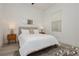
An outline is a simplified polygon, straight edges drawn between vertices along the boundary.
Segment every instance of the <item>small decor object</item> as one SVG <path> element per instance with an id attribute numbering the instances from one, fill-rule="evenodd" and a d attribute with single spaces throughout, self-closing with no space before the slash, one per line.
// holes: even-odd
<path id="1" fill-rule="evenodd" d="M 27 24 L 31 25 L 32 23 L 33 25 L 33 20 L 29 19 L 27 20 Z"/>

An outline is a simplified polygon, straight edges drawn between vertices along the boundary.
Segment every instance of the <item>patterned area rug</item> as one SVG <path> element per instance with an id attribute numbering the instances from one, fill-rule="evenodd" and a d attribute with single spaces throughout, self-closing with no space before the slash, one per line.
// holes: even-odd
<path id="1" fill-rule="evenodd" d="M 60 46 L 51 46 L 53 47 L 49 47 L 45 49 L 32 53 L 27 56 L 79 56 L 79 48 L 74 47 L 70 47 Z M 16 56 L 20 56 L 19 51 L 19 50 L 15 52 L 14 55 Z"/>

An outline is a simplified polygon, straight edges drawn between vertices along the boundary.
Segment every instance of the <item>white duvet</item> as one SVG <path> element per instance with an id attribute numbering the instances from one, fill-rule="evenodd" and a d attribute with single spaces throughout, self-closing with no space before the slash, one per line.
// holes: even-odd
<path id="1" fill-rule="evenodd" d="M 50 35 L 44 34 L 33 34 L 27 35 L 21 34 L 19 37 L 20 48 L 19 51 L 21 56 L 25 56 L 35 51 L 37 51 L 44 48 L 51 46 L 55 44 L 59 44 L 55 37 Z"/>

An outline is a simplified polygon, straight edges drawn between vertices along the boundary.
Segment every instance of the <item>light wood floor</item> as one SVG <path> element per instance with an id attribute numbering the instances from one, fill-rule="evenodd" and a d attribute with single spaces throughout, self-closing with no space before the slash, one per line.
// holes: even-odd
<path id="1" fill-rule="evenodd" d="M 17 44 L 14 43 L 12 44 L 6 44 L 2 47 L 0 49 L 0 56 L 13 56 L 15 51 L 19 50 L 18 49 L 18 44 L 16 43 Z"/>

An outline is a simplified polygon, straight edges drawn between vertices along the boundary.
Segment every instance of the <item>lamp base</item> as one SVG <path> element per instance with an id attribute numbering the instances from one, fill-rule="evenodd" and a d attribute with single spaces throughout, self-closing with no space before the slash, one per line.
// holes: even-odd
<path id="1" fill-rule="evenodd" d="M 12 29 L 11 28 L 10 34 L 14 34 L 14 30 Z"/>

